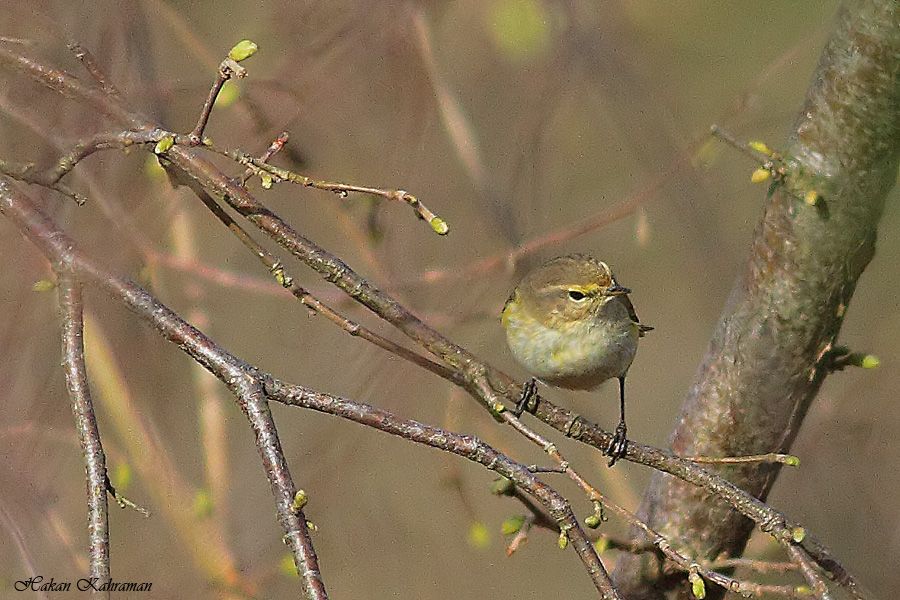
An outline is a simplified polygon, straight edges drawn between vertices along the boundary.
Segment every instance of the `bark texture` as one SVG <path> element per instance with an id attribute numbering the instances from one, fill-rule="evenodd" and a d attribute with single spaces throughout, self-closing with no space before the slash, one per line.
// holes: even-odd
<path id="1" fill-rule="evenodd" d="M 784 152 L 790 170 L 785 184 L 770 194 L 763 219 L 756 230 L 746 269 L 736 282 L 670 441 L 674 452 L 684 455 L 730 456 L 788 450 L 808 409 L 829 370 L 829 351 L 836 339 L 857 281 L 874 254 L 877 228 L 887 194 L 897 178 L 900 149 L 900 25 L 897 0 L 851 1 L 844 7 L 822 57 Z M 722 554 L 741 555 L 753 523 L 702 490 L 662 473 L 655 473 L 640 510 L 647 522 L 693 557 L 711 559 Z M 661 572 L 653 560 L 625 554 L 616 566 L 615 583 L 628 600 L 659 599 L 673 588 L 690 598 L 682 577 Z M 775 465 L 721 468 L 724 475 L 742 488 L 764 499 L 780 470 Z M 819 192 L 824 200 L 815 207 L 801 199 L 809 189 Z M 722 590 L 709 587 L 708 598 L 721 598 Z"/>

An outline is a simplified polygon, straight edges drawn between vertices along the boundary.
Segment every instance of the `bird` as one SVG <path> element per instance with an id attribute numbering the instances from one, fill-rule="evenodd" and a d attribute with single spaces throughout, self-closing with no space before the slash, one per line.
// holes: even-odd
<path id="1" fill-rule="evenodd" d="M 572 254 L 551 259 L 527 273 L 511 293 L 502 310 L 501 319 L 509 348 L 516 359 L 533 376 L 527 383 L 514 413 L 520 416 L 536 393 L 536 380 L 555 387 L 580 390 L 593 390 L 609 379 L 615 378 L 619 381 L 620 419 L 611 442 L 605 450 L 610 467 L 627 453 L 627 429 L 625 417 L 625 379 L 636 353 L 639 339 L 654 328 L 640 323 L 629 296 L 631 290 L 619 284 L 608 264 L 585 254 Z"/>

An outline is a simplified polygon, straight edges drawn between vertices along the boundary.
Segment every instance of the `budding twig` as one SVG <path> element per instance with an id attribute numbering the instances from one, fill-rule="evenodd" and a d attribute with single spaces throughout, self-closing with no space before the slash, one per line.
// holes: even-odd
<path id="1" fill-rule="evenodd" d="M 256 52 L 256 45 L 248 40 L 244 40 L 231 49 L 228 56 L 220 63 L 216 78 L 211 87 L 196 125 L 188 135 L 191 145 L 199 145 L 203 138 L 203 134 L 217 97 L 225 83 L 233 77 L 242 78 L 246 77 L 247 71 L 237 63 L 247 58 Z"/>
<path id="2" fill-rule="evenodd" d="M 682 459 L 696 463 L 713 464 L 731 464 L 754 463 L 778 463 L 790 466 L 799 466 L 800 460 L 797 456 L 788 454 L 772 453 L 763 454 L 727 457 L 688 456 L 681 457 Z"/>
<path id="3" fill-rule="evenodd" d="M 765 144 L 759 141 L 745 142 L 738 139 L 717 125 L 711 125 L 710 134 L 721 140 L 754 160 L 760 166 L 751 174 L 751 182 L 756 183 L 763 183 L 771 178 L 777 184 L 786 184 L 789 178 L 803 180 L 801 166 L 795 164 L 789 165 L 784 156 L 772 150 Z M 815 206 L 822 212 L 823 216 L 827 216 L 827 210 L 820 191 L 795 181 L 792 185 L 785 185 L 785 191 L 810 206 Z"/>
<path id="4" fill-rule="evenodd" d="M 351 335 L 360 337 L 390 352 L 445 378 L 453 378 L 454 374 L 445 366 L 394 342 L 348 319 L 321 301 L 298 284 L 286 271 L 281 260 L 274 256 L 260 244 L 242 227 L 208 194 L 200 193 L 200 198 L 207 207 L 267 268 L 278 284 L 287 290 L 314 314 L 321 314 Z"/>
<path id="5" fill-rule="evenodd" d="M 801 572 L 811 587 L 817 600 L 832 600 L 832 596 L 830 593 L 826 584 L 808 555 L 799 546 L 788 546 L 788 552 L 791 558 L 799 567 Z"/>
<path id="6" fill-rule="evenodd" d="M 277 153 L 282 150 L 289 139 L 289 132 L 284 131 L 278 135 L 259 159 L 261 162 L 266 163 Z M 255 174 L 253 169 L 248 168 L 245 172 L 240 181 L 241 185 L 246 185 L 247 181 Z"/>
<path id="7" fill-rule="evenodd" d="M 518 550 L 521 545 L 527 541 L 527 537 L 530 530 L 535 521 L 535 517 L 532 513 L 525 516 L 520 527 L 508 544 L 506 548 L 506 555 L 509 557 Z"/>
<path id="8" fill-rule="evenodd" d="M 227 157 L 244 166 L 254 174 L 261 178 L 264 187 L 270 187 L 272 182 L 288 182 L 307 187 L 333 192 L 344 198 L 350 193 L 360 193 L 406 203 L 411 207 L 419 218 L 426 221 L 437 234 L 444 235 L 449 232 L 449 225 L 418 200 L 415 196 L 404 190 L 398 189 L 386 189 L 315 179 L 290 170 L 272 165 L 241 150 L 220 148 L 209 140 L 205 140 L 204 145 L 213 151 Z"/>

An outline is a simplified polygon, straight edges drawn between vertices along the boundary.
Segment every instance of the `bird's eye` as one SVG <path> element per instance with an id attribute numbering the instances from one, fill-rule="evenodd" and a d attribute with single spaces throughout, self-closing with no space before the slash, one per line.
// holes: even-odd
<path id="1" fill-rule="evenodd" d="M 579 302 L 585 299 L 586 295 L 582 292 L 578 290 L 569 290 L 568 295 L 570 299 L 574 301 Z"/>

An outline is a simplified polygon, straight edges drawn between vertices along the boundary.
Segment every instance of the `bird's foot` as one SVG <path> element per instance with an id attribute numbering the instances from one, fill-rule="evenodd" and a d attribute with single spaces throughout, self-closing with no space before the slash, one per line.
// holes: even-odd
<path id="1" fill-rule="evenodd" d="M 605 454 L 610 457 L 608 465 L 610 468 L 620 459 L 624 457 L 627 451 L 627 447 L 628 441 L 626 436 L 627 429 L 624 421 L 620 421 L 616 428 L 615 433 L 612 439 L 606 449 Z"/>
<path id="2" fill-rule="evenodd" d="M 537 382 L 535 378 L 531 378 L 523 384 L 523 390 L 514 410 L 512 411 L 518 419 L 527 409 L 532 413 L 536 408 L 537 402 Z"/>

